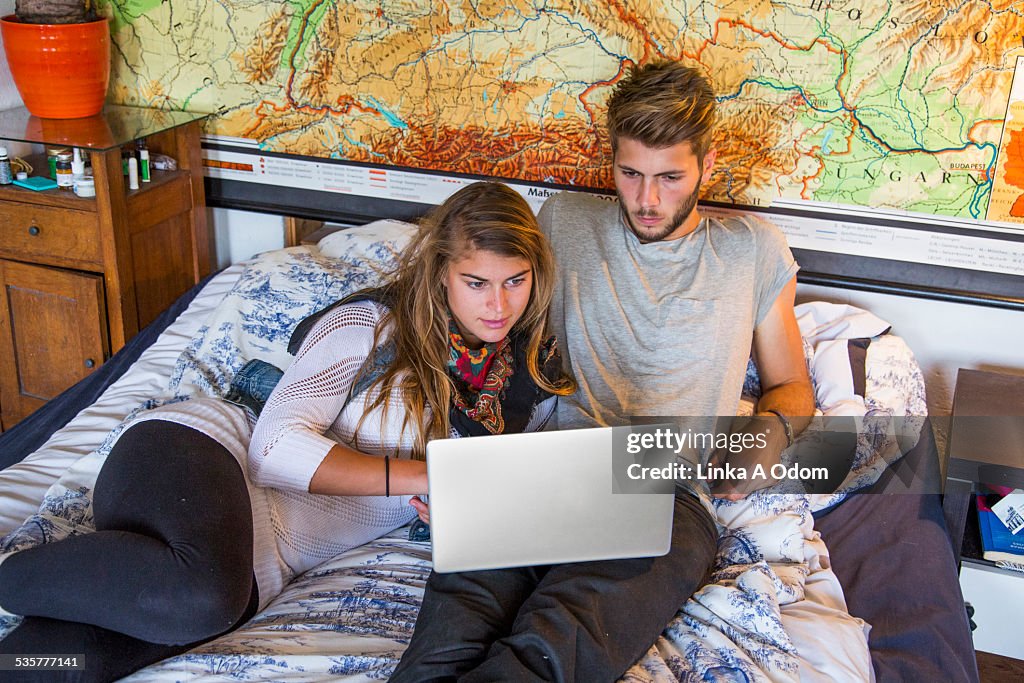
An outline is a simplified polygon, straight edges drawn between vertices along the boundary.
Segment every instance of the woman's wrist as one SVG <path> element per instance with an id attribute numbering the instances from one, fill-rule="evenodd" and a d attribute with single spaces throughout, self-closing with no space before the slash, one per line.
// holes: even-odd
<path id="1" fill-rule="evenodd" d="M 428 488 L 426 462 L 421 460 L 392 457 L 387 465 L 387 471 L 383 473 L 390 479 L 384 482 L 385 491 L 392 496 L 401 495 L 414 495 L 425 494 Z"/>

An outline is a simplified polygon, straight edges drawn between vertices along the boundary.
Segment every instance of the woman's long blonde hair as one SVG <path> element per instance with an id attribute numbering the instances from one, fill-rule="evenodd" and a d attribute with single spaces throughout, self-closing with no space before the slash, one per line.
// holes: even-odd
<path id="1" fill-rule="evenodd" d="M 447 286 L 448 267 L 476 249 L 529 261 L 534 279 L 527 307 L 510 332 L 525 340 L 528 373 L 536 384 L 557 396 L 573 393 L 576 383 L 567 375 L 553 383 L 544 377 L 538 366 L 538 352 L 545 337 L 547 313 L 554 287 L 554 260 L 547 240 L 540 230 L 532 210 L 521 195 L 505 185 L 494 182 L 478 182 L 461 189 L 421 220 L 419 228 L 383 287 L 390 309 L 376 325 L 374 347 L 378 346 L 386 329 L 395 346 L 394 362 L 368 387 L 379 391 L 366 406 L 360 427 L 367 414 L 379 406 L 383 409 L 382 426 L 387 421 L 388 396 L 398 388 L 406 410 L 402 428 L 413 430 L 413 457 L 423 459 L 427 440 L 448 437 L 450 429 L 448 411 L 454 386 L 447 370 L 449 351 Z"/>

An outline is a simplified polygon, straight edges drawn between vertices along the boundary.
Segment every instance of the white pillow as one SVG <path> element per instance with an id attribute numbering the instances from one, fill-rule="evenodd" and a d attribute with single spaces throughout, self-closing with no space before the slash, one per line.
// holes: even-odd
<path id="1" fill-rule="evenodd" d="M 379 258 L 381 248 L 389 249 L 395 252 L 400 251 L 409 241 L 417 229 L 416 224 L 390 219 L 376 221 L 360 226 L 339 230 L 326 236 L 319 241 L 318 248 L 324 256 L 341 259 L 347 262 L 359 261 L 368 257 Z"/>

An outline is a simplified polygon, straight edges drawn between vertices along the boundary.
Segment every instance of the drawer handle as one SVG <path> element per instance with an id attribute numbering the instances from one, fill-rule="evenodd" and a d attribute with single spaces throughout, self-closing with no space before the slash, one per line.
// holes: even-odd
<path id="1" fill-rule="evenodd" d="M 37 225 L 33 225 L 29 227 L 28 231 L 30 235 L 35 236 L 36 236 L 40 234 L 40 229 Z"/>
<path id="2" fill-rule="evenodd" d="M 90 358 L 87 358 L 84 363 L 85 367 L 90 369 L 94 367 L 95 363 L 94 359 Z"/>

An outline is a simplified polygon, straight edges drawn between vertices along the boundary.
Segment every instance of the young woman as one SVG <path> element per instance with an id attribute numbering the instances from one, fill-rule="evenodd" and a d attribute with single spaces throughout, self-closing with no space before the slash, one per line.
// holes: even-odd
<path id="1" fill-rule="evenodd" d="M 0 557 L 0 608 L 27 617 L 0 645 L 0 652 L 23 654 L 85 654 L 84 680 L 111 680 L 237 627 L 275 596 L 292 576 L 429 513 L 419 495 L 427 492 L 425 445 L 432 438 L 538 429 L 552 412 L 556 395 L 572 393 L 574 383 L 562 374 L 553 339 L 543 329 L 553 286 L 553 260 L 529 206 L 517 193 L 498 183 L 476 183 L 460 190 L 425 219 L 385 286 L 351 297 L 299 327 L 304 337 L 293 362 L 268 398 L 253 431 L 244 409 L 217 399 L 198 399 L 157 408 L 124 432 L 105 461 L 94 490 L 95 532 Z"/>

